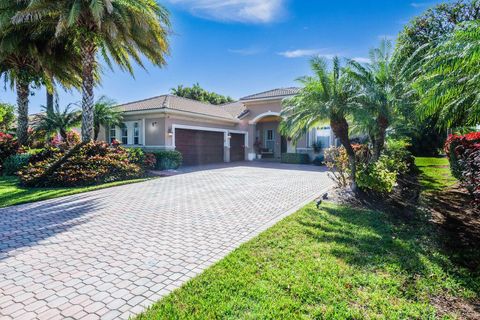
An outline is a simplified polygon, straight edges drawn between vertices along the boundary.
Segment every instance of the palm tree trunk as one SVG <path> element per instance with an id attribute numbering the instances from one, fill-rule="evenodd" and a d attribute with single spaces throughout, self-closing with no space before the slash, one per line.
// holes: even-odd
<path id="1" fill-rule="evenodd" d="M 94 72 L 95 64 L 96 46 L 93 40 L 90 39 L 83 42 L 82 53 L 82 125 L 81 130 L 82 138 L 82 142 L 87 142 L 91 141 L 93 137 L 94 117 L 94 95 L 93 91 L 94 85 Z"/>
<path id="2" fill-rule="evenodd" d="M 373 161 L 377 161 L 379 158 L 384 147 L 386 135 L 386 132 L 389 125 L 389 122 L 387 118 L 382 116 L 377 117 L 378 133 L 373 143 Z"/>
<path id="3" fill-rule="evenodd" d="M 54 106 L 54 100 L 53 93 L 50 93 L 47 88 L 46 95 L 46 105 L 47 111 L 53 112 Z"/>
<path id="4" fill-rule="evenodd" d="M 356 161 L 355 152 L 352 147 L 350 142 L 349 135 L 349 128 L 348 123 L 345 118 L 343 118 L 336 120 L 331 120 L 331 128 L 335 135 L 340 141 L 346 150 L 348 157 L 351 176 L 351 187 L 352 191 L 357 191 L 356 178 Z"/>
<path id="5" fill-rule="evenodd" d="M 96 125 L 94 125 L 94 140 L 96 141 L 98 138 L 99 133 L 100 129 L 100 127 Z"/>
<path id="6" fill-rule="evenodd" d="M 28 137 L 28 128 L 29 122 L 28 115 L 29 93 L 30 95 L 29 83 L 20 80 L 16 82 L 17 98 L 17 111 L 18 115 L 17 122 L 17 139 L 20 145 L 26 145 Z"/>

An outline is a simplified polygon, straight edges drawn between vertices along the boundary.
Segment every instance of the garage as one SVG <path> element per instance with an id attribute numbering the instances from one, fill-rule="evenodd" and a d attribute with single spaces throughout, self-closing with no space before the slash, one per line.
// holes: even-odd
<path id="1" fill-rule="evenodd" d="M 175 142 L 176 150 L 182 153 L 183 159 L 183 165 L 188 166 L 199 165 L 224 162 L 224 132 L 203 131 L 201 130 L 177 129 L 175 131 Z"/>
<path id="2" fill-rule="evenodd" d="M 231 162 L 240 161 L 244 161 L 245 159 L 245 134 L 231 133 L 230 136 L 231 136 L 230 143 L 230 160 Z"/>

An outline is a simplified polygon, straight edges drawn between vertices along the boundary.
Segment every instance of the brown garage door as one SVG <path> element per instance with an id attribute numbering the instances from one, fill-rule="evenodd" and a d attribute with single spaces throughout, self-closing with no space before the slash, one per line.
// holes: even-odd
<path id="1" fill-rule="evenodd" d="M 245 160 L 245 138 L 244 134 L 236 134 L 232 133 L 231 135 L 230 144 L 230 161 L 232 162 L 237 161 L 241 161 Z"/>
<path id="2" fill-rule="evenodd" d="M 183 159 L 183 165 L 187 166 L 224 162 L 224 132 L 215 132 L 195 130 L 179 129 L 175 129 L 175 144 L 178 151 L 182 153 Z"/>

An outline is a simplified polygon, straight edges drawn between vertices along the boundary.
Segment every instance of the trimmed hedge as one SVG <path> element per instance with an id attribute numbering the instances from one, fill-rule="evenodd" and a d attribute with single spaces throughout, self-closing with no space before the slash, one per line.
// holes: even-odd
<path id="1" fill-rule="evenodd" d="M 156 169 L 161 170 L 178 169 L 182 164 L 183 160 L 182 155 L 179 151 L 173 150 L 169 151 L 160 151 L 152 152 L 153 155 L 155 155 L 157 161 L 156 164 Z"/>
<path id="2" fill-rule="evenodd" d="M 281 163 L 298 164 L 310 164 L 310 158 L 308 154 L 300 153 L 283 153 L 281 156 Z"/>

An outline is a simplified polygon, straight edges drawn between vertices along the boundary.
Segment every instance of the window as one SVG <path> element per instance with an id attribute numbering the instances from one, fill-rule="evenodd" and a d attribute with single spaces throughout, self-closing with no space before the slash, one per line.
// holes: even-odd
<path id="1" fill-rule="evenodd" d="M 136 145 L 140 144 L 139 141 L 139 126 L 138 122 L 135 122 L 134 125 L 134 145 Z"/>
<path id="2" fill-rule="evenodd" d="M 116 141 L 116 128 L 114 125 L 110 127 L 110 143 L 114 142 L 115 139 Z"/>
<path id="3" fill-rule="evenodd" d="M 121 132 L 122 130 L 122 135 L 121 140 L 122 138 L 122 144 L 128 144 L 128 128 L 124 124 L 122 128 Z"/>
<path id="4" fill-rule="evenodd" d="M 273 130 L 267 130 L 267 140 L 273 140 L 273 134 L 274 136 Z"/>

